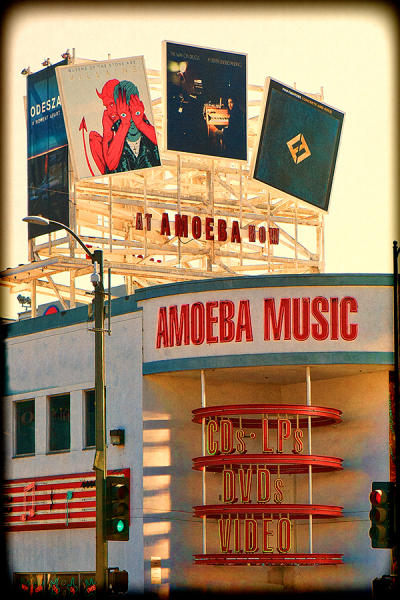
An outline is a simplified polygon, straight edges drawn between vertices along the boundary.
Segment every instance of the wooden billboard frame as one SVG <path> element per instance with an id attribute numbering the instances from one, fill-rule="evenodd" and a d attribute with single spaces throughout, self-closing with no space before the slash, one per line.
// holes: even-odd
<path id="1" fill-rule="evenodd" d="M 148 69 L 147 75 L 162 166 L 140 171 L 133 171 L 77 181 L 71 168 L 69 178 L 70 226 L 88 245 L 102 248 L 104 253 L 104 268 L 124 277 L 128 295 L 136 288 L 179 281 L 245 275 L 295 273 L 318 273 L 324 271 L 324 212 L 293 197 L 278 193 L 250 177 L 248 162 L 168 151 L 163 154 L 163 104 L 160 71 Z M 0 283 L 15 294 L 27 289 L 31 294 L 32 316 L 36 316 L 37 297 L 38 293 L 57 298 L 65 308 L 76 306 L 76 302 L 90 304 L 92 293 L 77 286 L 75 279 L 92 271 L 91 265 L 70 235 L 61 230 L 30 240 L 28 263 L 0 272 Z M 161 236 L 157 230 L 135 230 L 133 221 L 135 213 L 150 211 L 160 216 L 164 212 L 225 218 L 228 223 L 237 220 L 244 232 L 249 225 L 279 227 L 280 246 L 270 245 L 268 237 L 264 244 L 242 241 L 236 244 L 200 239 L 185 239 L 173 236 Z M 247 95 L 248 157 L 254 143 L 263 86 L 248 85 Z M 302 238 L 302 231 L 313 236 L 312 248 Z M 322 94 L 315 95 L 321 101 Z M 69 282 L 64 280 L 69 273 Z M 255 99 L 249 100 L 250 93 Z"/>

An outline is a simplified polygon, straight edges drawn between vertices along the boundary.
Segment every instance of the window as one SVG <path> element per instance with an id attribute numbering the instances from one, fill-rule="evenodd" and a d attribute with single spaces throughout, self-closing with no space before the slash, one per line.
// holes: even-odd
<path id="1" fill-rule="evenodd" d="M 161 558 L 159 557 L 151 557 L 151 583 L 154 584 L 160 584 L 162 583 L 161 562 Z"/>
<path id="2" fill-rule="evenodd" d="M 70 450 L 70 394 L 65 394 L 63 395 L 49 397 L 50 424 L 49 435 L 49 451 L 55 451 Z"/>
<path id="3" fill-rule="evenodd" d="M 33 454 L 35 453 L 35 400 L 28 400 L 24 401 L 16 402 L 16 455 Z"/>
<path id="4" fill-rule="evenodd" d="M 95 447 L 95 390 L 89 390 L 85 392 L 85 447 Z"/>

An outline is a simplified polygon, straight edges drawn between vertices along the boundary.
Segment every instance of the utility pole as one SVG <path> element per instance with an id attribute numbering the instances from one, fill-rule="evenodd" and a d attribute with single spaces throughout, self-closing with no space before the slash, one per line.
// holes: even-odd
<path id="1" fill-rule="evenodd" d="M 97 597 L 103 597 L 107 590 L 108 550 L 107 540 L 105 538 L 105 519 L 106 441 L 105 412 L 104 336 L 104 297 L 103 274 L 103 250 L 94 250 L 93 255 L 93 264 L 100 270 L 92 275 L 92 282 L 94 286 L 95 348 L 95 396 L 96 452 L 94 466 L 96 473 L 96 587 Z"/>
<path id="2" fill-rule="evenodd" d="M 106 457 L 105 384 L 104 367 L 105 363 L 104 352 L 104 296 L 103 273 L 103 250 L 90 251 L 77 234 L 67 226 L 57 221 L 34 215 L 30 215 L 22 219 L 25 222 L 46 227 L 51 223 L 55 224 L 66 230 L 79 244 L 92 262 L 94 270 L 90 278 L 94 288 L 95 346 L 95 397 L 96 453 L 93 468 L 96 472 L 96 590 L 98 598 L 106 595 L 108 586 L 108 548 L 105 533 L 105 514 L 106 502 L 105 498 L 106 490 Z"/>

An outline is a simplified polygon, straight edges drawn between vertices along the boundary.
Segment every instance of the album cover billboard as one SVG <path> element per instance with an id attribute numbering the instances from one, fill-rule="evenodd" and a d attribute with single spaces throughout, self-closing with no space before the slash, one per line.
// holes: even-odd
<path id="1" fill-rule="evenodd" d="M 27 128 L 28 150 L 28 159 L 44 153 L 67 144 L 67 137 L 55 71 L 56 67 L 67 64 L 65 60 L 43 69 L 35 73 L 29 74 L 27 78 Z"/>
<path id="2" fill-rule="evenodd" d="M 88 62 L 80 65 L 74 64 L 57 68 L 57 75 L 75 178 L 82 179 L 137 170 L 143 170 L 161 165 L 157 138 L 153 118 L 150 94 L 147 81 L 143 56 L 108 61 Z"/>
<path id="3" fill-rule="evenodd" d="M 40 215 L 63 223 L 68 226 L 69 220 L 68 151 L 67 137 L 55 69 L 59 66 L 66 65 L 68 61 L 64 60 L 56 64 L 45 68 L 35 73 L 29 74 L 27 78 L 27 147 L 28 169 L 27 177 L 28 183 L 28 215 Z M 60 226 L 52 224 L 46 227 L 28 224 L 28 235 L 29 239 L 60 229 Z"/>
<path id="4" fill-rule="evenodd" d="M 266 78 L 262 110 L 260 116 L 259 134 L 253 152 L 250 173 L 253 178 L 280 191 L 296 197 L 323 210 L 328 210 L 331 189 L 342 126 L 344 113 L 331 107 L 273 79 Z"/>
<path id="5" fill-rule="evenodd" d="M 28 214 L 33 215 L 38 215 L 69 225 L 69 213 L 68 170 L 68 147 L 64 146 L 51 152 L 45 153 L 33 158 L 28 161 L 28 197 L 29 207 Z M 52 224 L 45 226 L 30 224 L 28 226 L 28 238 L 30 239 L 58 229 L 63 229 L 60 226 Z"/>
<path id="6" fill-rule="evenodd" d="M 190 153 L 204 156 L 228 158 L 247 161 L 247 55 L 163 41 L 164 114 L 167 118 L 164 127 L 166 134 L 165 149 L 181 153 Z"/>

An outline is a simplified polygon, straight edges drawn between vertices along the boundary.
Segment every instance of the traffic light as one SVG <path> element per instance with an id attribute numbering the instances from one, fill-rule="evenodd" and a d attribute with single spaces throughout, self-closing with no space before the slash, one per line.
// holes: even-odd
<path id="1" fill-rule="evenodd" d="M 371 539 L 371 546 L 374 548 L 393 548 L 395 540 L 395 517 L 394 513 L 395 503 L 395 484 L 392 482 L 372 482 L 372 490 L 370 494 L 371 509 L 369 514 L 371 523 L 371 527 L 369 531 L 369 535 Z"/>
<path id="2" fill-rule="evenodd" d="M 108 583 L 110 592 L 117 594 L 124 593 L 128 592 L 128 572 L 124 570 L 120 571 L 118 568 L 109 569 Z"/>
<path id="3" fill-rule="evenodd" d="M 129 499 L 130 495 L 129 490 L 129 479 L 125 476 L 117 476 L 111 475 L 106 477 L 106 534 L 105 536 L 107 540 L 116 541 L 125 541 L 129 540 L 129 507 L 130 503 Z"/>

